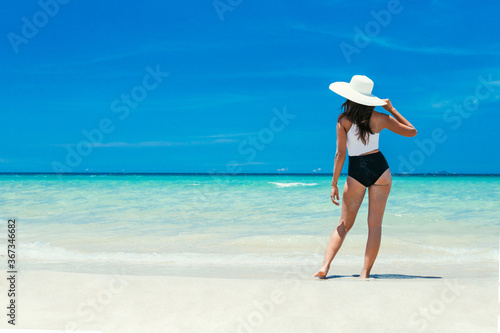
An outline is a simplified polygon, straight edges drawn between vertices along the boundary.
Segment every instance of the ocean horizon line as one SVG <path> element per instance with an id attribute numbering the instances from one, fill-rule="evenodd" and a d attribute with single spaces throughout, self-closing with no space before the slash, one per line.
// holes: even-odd
<path id="1" fill-rule="evenodd" d="M 316 172 L 312 173 L 285 173 L 281 172 L 279 173 L 236 173 L 198 172 L 118 172 L 67 172 L 63 173 L 51 172 L 0 172 L 0 176 L 3 175 L 45 175 L 68 176 L 95 176 L 99 175 L 120 176 L 331 176 L 333 173 L 320 173 Z M 444 176 L 448 177 L 453 176 L 494 176 L 492 177 L 500 176 L 500 174 L 490 173 L 454 173 L 436 172 L 434 173 L 392 173 L 393 176 L 434 176 L 432 177 L 440 176 Z M 347 176 L 347 173 L 341 173 L 341 176 Z"/>

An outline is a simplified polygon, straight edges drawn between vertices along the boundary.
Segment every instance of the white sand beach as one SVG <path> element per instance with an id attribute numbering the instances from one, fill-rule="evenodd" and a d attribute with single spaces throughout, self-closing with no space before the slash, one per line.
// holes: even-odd
<path id="1" fill-rule="evenodd" d="M 474 279 L 426 278 L 408 275 L 378 275 L 376 279 L 364 280 L 349 276 L 338 277 L 321 280 L 309 278 L 303 274 L 285 274 L 279 279 L 251 279 L 80 274 L 42 271 L 23 271 L 18 274 L 17 321 L 16 328 L 75 331 L 130 332 L 361 332 L 496 332 L 499 309 L 498 298 L 498 282 L 493 278 Z M 4 316 L 0 328 L 10 328 Z M 2 294 L 2 305 L 7 303 L 6 295 Z M 3 278 L 1 289 L 5 290 L 5 282 Z"/>

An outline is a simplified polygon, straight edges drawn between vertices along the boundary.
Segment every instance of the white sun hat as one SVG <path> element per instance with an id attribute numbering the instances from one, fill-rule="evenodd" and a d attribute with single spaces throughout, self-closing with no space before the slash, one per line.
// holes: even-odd
<path id="1" fill-rule="evenodd" d="M 373 81 L 366 76 L 362 75 L 354 75 L 349 83 L 345 82 L 335 82 L 329 85 L 329 89 L 341 96 L 359 104 L 370 106 L 381 106 L 386 105 L 386 102 L 372 94 L 373 87 L 374 85 Z"/>

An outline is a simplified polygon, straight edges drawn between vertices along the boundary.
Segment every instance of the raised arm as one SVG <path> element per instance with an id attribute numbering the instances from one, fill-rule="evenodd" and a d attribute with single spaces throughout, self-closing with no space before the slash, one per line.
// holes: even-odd
<path id="1" fill-rule="evenodd" d="M 385 99 L 386 105 L 383 106 L 385 110 L 386 110 L 392 114 L 392 116 L 386 115 L 382 115 L 382 128 L 386 128 L 400 135 L 407 137 L 412 137 L 416 136 L 417 132 L 414 126 L 397 111 L 392 105 L 389 99 Z"/>
<path id="2" fill-rule="evenodd" d="M 332 184 L 331 198 L 333 203 L 338 206 L 339 204 L 339 192 L 337 184 L 346 158 L 347 133 L 342 123 L 343 120 L 338 121 L 336 129 L 337 133 L 337 142 L 333 173 Z"/>

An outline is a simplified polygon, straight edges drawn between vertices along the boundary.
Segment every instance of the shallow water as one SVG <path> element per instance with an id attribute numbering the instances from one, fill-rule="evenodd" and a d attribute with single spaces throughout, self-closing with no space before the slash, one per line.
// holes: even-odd
<path id="1" fill-rule="evenodd" d="M 340 216 L 340 208 L 332 204 L 329 197 L 331 176 L 297 176 L 271 175 L 267 176 L 131 175 L 66 176 L 46 175 L 1 175 L 0 180 L 0 203 L 2 207 L 0 240 L 6 244 L 6 219 L 17 218 L 18 269 L 32 269 L 103 273 L 126 269 L 132 274 L 155 275 L 199 275 L 236 274 L 243 277 L 275 274 L 291 267 L 305 267 L 304 272 L 318 266 L 321 262 L 325 245 Z M 393 176 L 393 184 L 384 219 L 382 245 L 373 273 L 394 274 L 406 272 L 444 276 L 496 276 L 498 269 L 500 176 Z M 357 219 L 334 263 L 337 271 L 357 273 L 362 264 L 366 238 L 367 196 Z M 341 177 L 339 185 L 343 184 L 345 177 Z"/>

